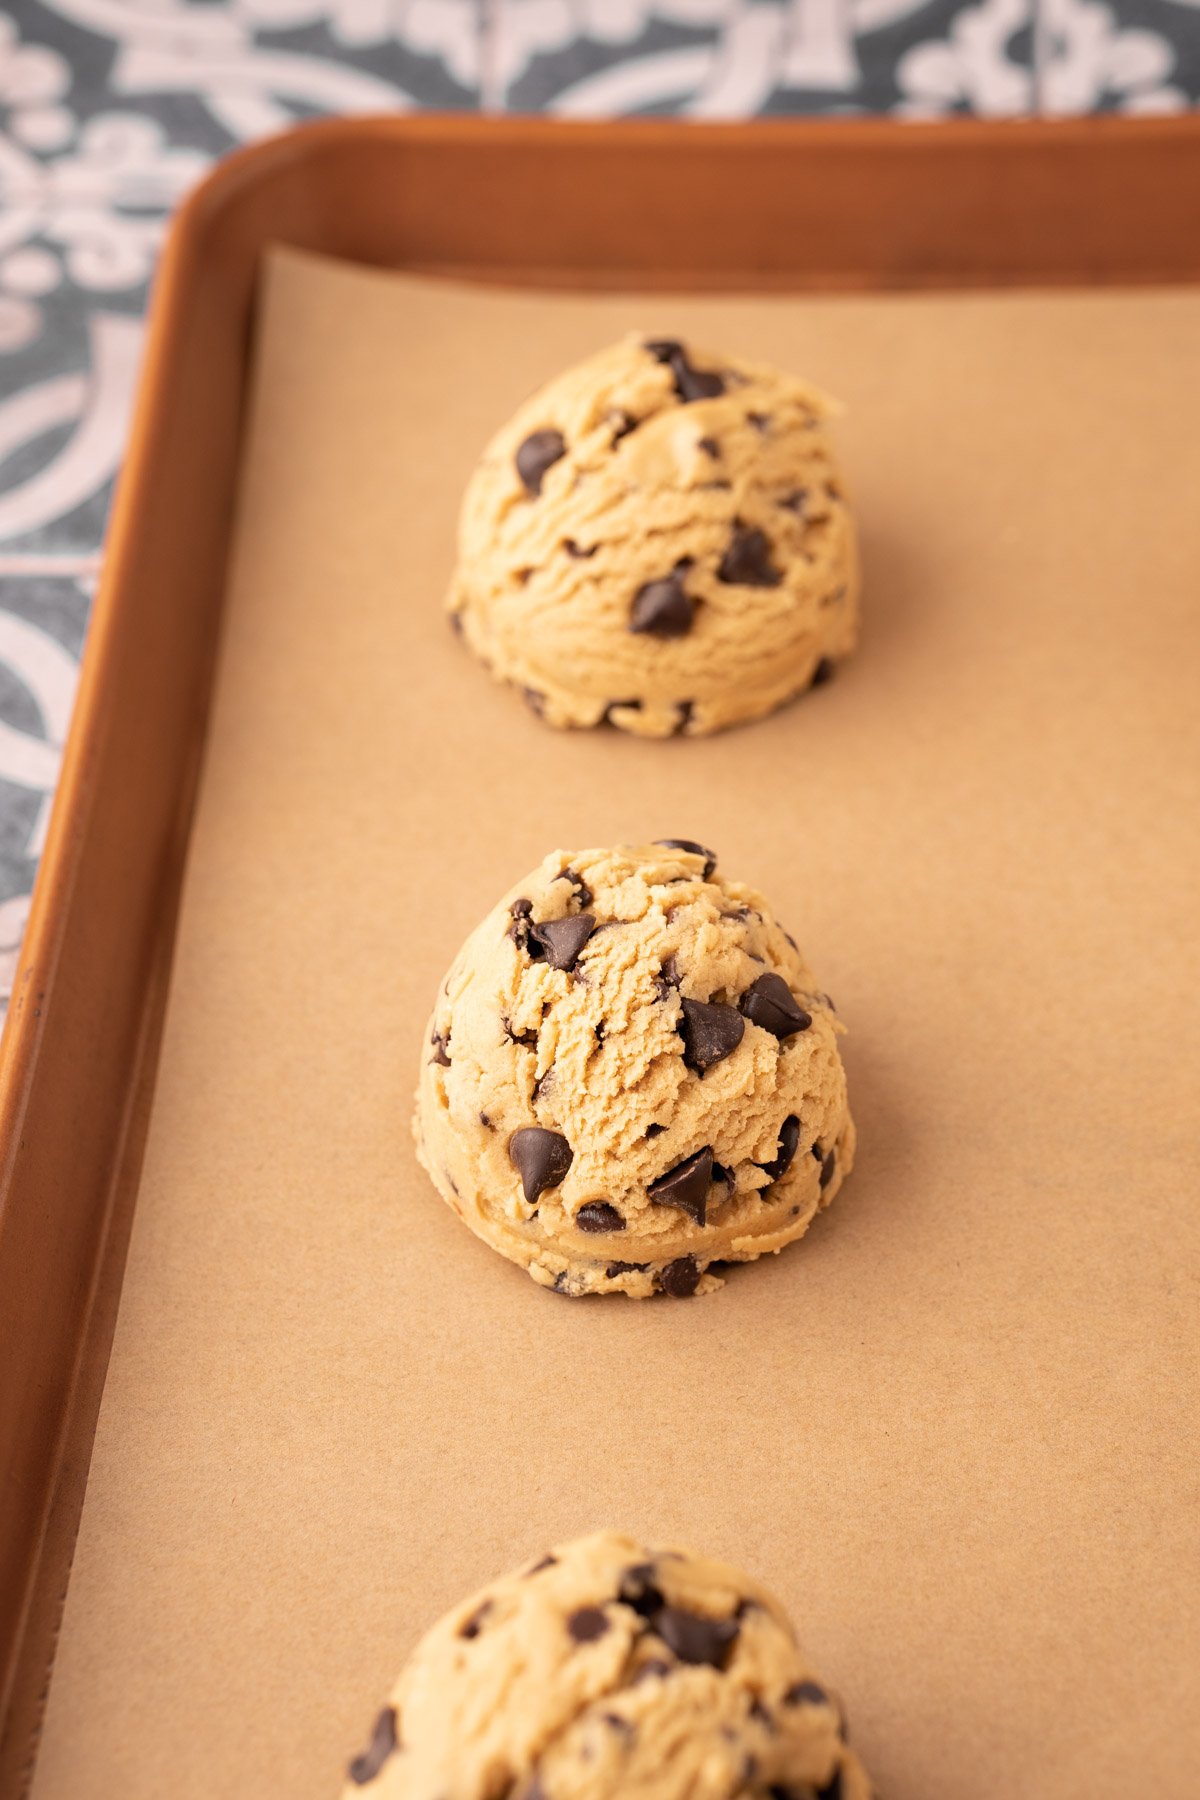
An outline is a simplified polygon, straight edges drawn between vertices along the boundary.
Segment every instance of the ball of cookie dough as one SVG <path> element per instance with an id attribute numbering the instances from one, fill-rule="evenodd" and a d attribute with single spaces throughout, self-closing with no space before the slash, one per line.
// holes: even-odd
<path id="1" fill-rule="evenodd" d="M 498 904 L 466 942 L 441 988 L 423 1051 L 414 1130 L 420 1159 L 448 1205 L 482 1238 L 544 1285 L 570 1295 L 619 1291 L 641 1298 L 660 1291 L 679 1298 L 721 1286 L 711 1263 L 750 1261 L 799 1237 L 836 1194 L 852 1163 L 855 1142 L 832 1003 L 759 892 L 719 874 L 714 853 L 683 839 L 656 845 L 555 853 Z"/>
<path id="2" fill-rule="evenodd" d="M 638 1794 L 658 1800 L 779 1800 L 870 1800 L 870 1783 L 848 1743 L 839 1701 L 815 1677 L 777 1600 L 736 1569 L 680 1550 L 652 1551 L 624 1536 L 606 1531 L 561 1547 L 475 1595 L 444 1617 L 418 1645 L 350 1772 L 345 1794 L 457 1800 L 598 1800 Z"/>
<path id="3" fill-rule="evenodd" d="M 644 736 L 698 735 L 762 716 L 826 677 L 856 643 L 859 583 L 855 531 L 825 425 L 832 406 L 816 389 L 777 370 L 667 341 L 630 338 L 562 375 L 527 402 L 491 442 L 466 491 L 460 520 L 458 565 L 449 599 L 452 617 L 468 644 L 498 678 L 516 685 L 545 720 L 560 727 L 612 724 Z"/>

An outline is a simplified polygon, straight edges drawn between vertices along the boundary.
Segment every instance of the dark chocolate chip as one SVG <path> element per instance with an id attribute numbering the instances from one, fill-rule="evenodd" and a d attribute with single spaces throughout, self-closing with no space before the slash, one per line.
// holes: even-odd
<path id="1" fill-rule="evenodd" d="M 640 421 L 630 414 L 623 412 L 619 412 L 614 415 L 615 419 L 615 424 L 610 446 L 614 446 L 636 429 Z"/>
<path id="2" fill-rule="evenodd" d="M 648 1679 L 655 1678 L 665 1678 L 672 1673 L 672 1666 L 659 1658 L 651 1658 L 644 1663 L 636 1670 L 631 1679 L 629 1685 L 635 1686 Z"/>
<path id="3" fill-rule="evenodd" d="M 704 858 L 703 880 L 709 880 L 717 867 L 717 854 L 699 843 L 691 840 L 676 839 L 672 840 L 655 840 L 655 846 L 680 850 Z"/>
<path id="4" fill-rule="evenodd" d="M 563 540 L 563 548 L 572 559 L 588 559 L 595 555 L 599 546 L 595 544 L 588 547 L 582 547 L 573 539 L 569 537 Z"/>
<path id="5" fill-rule="evenodd" d="M 579 1230 L 589 1233 L 608 1233 L 624 1231 L 626 1227 L 626 1221 L 617 1209 L 605 1202 L 591 1202 L 582 1207 L 575 1216 L 575 1224 Z"/>
<path id="6" fill-rule="evenodd" d="M 734 533 L 717 569 L 718 579 L 725 583 L 761 587 L 775 587 L 782 581 L 782 572 L 771 562 L 771 542 L 760 529 L 735 523 Z"/>
<path id="7" fill-rule="evenodd" d="M 637 1729 L 634 1723 L 614 1713 L 608 1712 L 601 1715 L 602 1721 L 612 1730 L 620 1736 L 630 1742 L 637 1737 Z"/>
<path id="8" fill-rule="evenodd" d="M 563 1269 L 556 1275 L 553 1285 L 553 1291 L 571 1297 L 578 1297 L 570 1287 L 569 1271 Z"/>
<path id="9" fill-rule="evenodd" d="M 554 1069 L 553 1065 L 534 1080 L 531 1095 L 532 1100 L 535 1104 L 554 1084 Z"/>
<path id="10" fill-rule="evenodd" d="M 457 1635 L 463 1639 L 471 1640 L 478 1636 L 486 1619 L 493 1609 L 493 1602 L 489 1599 L 483 1601 L 469 1617 L 459 1628 Z"/>
<path id="11" fill-rule="evenodd" d="M 567 1140 L 559 1133 L 535 1126 L 518 1129 L 510 1138 L 508 1148 L 509 1158 L 521 1175 L 524 1197 L 527 1203 L 533 1204 L 545 1190 L 558 1186 L 567 1174 L 573 1159 L 573 1152 Z"/>
<path id="12" fill-rule="evenodd" d="M 642 1263 L 621 1261 L 615 1261 L 608 1264 L 605 1271 L 607 1279 L 611 1279 L 628 1272 L 643 1272 L 648 1265 Z"/>
<path id="13" fill-rule="evenodd" d="M 394 1707 L 387 1707 L 380 1712 L 374 1726 L 369 1747 L 350 1763 L 348 1772 L 351 1782 L 359 1786 L 365 1785 L 374 1779 L 386 1761 L 398 1748 L 397 1715 Z"/>
<path id="14" fill-rule="evenodd" d="M 431 1035 L 430 1041 L 434 1048 L 434 1054 L 430 1061 L 435 1064 L 447 1067 L 451 1066 L 451 1060 L 448 1050 L 450 1039 L 449 1032 L 443 1034 L 435 1030 Z"/>
<path id="15" fill-rule="evenodd" d="M 810 1153 L 819 1163 L 823 1158 L 823 1152 L 819 1141 L 815 1141 L 811 1147 Z"/>
<path id="16" fill-rule="evenodd" d="M 761 1700 L 757 1696 L 751 1699 L 749 1710 L 749 1716 L 755 1720 L 767 1733 L 774 1735 L 777 1730 L 776 1722 Z"/>
<path id="17" fill-rule="evenodd" d="M 693 716 L 695 704 L 694 699 L 686 699 L 677 703 L 678 713 L 674 735 L 681 735 L 685 733 Z"/>
<path id="18" fill-rule="evenodd" d="M 709 435 L 698 439 L 697 448 L 711 458 L 718 458 L 721 454 L 721 449 L 717 440 Z"/>
<path id="19" fill-rule="evenodd" d="M 636 590 L 630 614 L 629 629 L 634 634 L 648 634 L 663 639 L 673 639 L 687 635 L 692 626 L 695 604 L 683 589 L 683 576 L 688 564 L 679 564 L 669 575 L 645 583 Z"/>
<path id="20" fill-rule="evenodd" d="M 526 1578 L 531 1577 L 558 1563 L 558 1558 L 551 1553 L 547 1553 L 526 1572 Z"/>
<path id="21" fill-rule="evenodd" d="M 478 1116 L 481 1124 L 486 1129 L 494 1132 L 495 1128 L 493 1121 L 486 1112 L 480 1112 Z"/>
<path id="22" fill-rule="evenodd" d="M 647 1140 L 651 1140 L 661 1134 L 666 1130 L 666 1126 L 654 1121 L 646 1129 L 645 1136 Z"/>
<path id="23" fill-rule="evenodd" d="M 731 1186 L 735 1180 L 733 1172 L 724 1166 L 714 1161 L 711 1176 L 712 1181 Z"/>
<path id="24" fill-rule="evenodd" d="M 593 900 L 593 894 L 581 875 L 568 865 L 561 870 L 557 879 L 569 882 L 576 889 L 576 896 L 582 909 L 587 908 Z"/>
<path id="25" fill-rule="evenodd" d="M 506 1038 L 510 1042 L 530 1048 L 536 1049 L 538 1044 L 538 1036 L 536 1030 L 527 1030 L 520 1032 L 514 1031 L 510 1020 L 503 1015 L 500 1022 Z"/>
<path id="26" fill-rule="evenodd" d="M 739 1001 L 739 1010 L 753 1023 L 769 1031 L 782 1041 L 809 1028 L 812 1022 L 811 1016 L 800 1007 L 784 981 L 778 974 L 767 972 L 762 975 L 744 992 Z"/>
<path id="27" fill-rule="evenodd" d="M 544 476 L 548 469 L 565 454 L 566 446 L 562 433 L 553 428 L 544 428 L 529 435 L 516 450 L 515 461 L 518 473 L 528 493 L 533 497 L 540 494 Z"/>
<path id="28" fill-rule="evenodd" d="M 618 1591 L 619 1600 L 643 1618 L 651 1620 L 664 1605 L 664 1597 L 656 1584 L 657 1570 L 653 1563 L 629 1566 L 622 1574 Z"/>
<path id="29" fill-rule="evenodd" d="M 527 948 L 532 910 L 532 902 L 527 898 L 522 897 L 513 902 L 509 909 L 511 923 L 506 934 L 520 948 Z"/>
<path id="30" fill-rule="evenodd" d="M 831 659 L 823 657 L 819 660 L 814 669 L 809 686 L 815 688 L 828 682 L 834 674 L 836 665 Z"/>
<path id="31" fill-rule="evenodd" d="M 816 1800 L 842 1800 L 843 1790 L 842 1771 L 839 1765 L 834 1771 L 830 1781 L 816 1791 Z"/>
<path id="32" fill-rule="evenodd" d="M 698 1226 L 704 1226 L 706 1219 L 707 1196 L 712 1176 L 713 1156 L 711 1148 L 706 1146 L 666 1173 L 649 1186 L 648 1196 L 655 1205 L 673 1207 L 685 1213 Z"/>
<path id="33" fill-rule="evenodd" d="M 727 1057 L 739 1046 L 744 1034 L 744 1019 L 734 1007 L 691 1000 L 685 997 L 682 1001 L 679 1028 L 684 1044 L 684 1060 L 687 1066 L 701 1074 Z"/>
<path id="34" fill-rule="evenodd" d="M 587 1643 L 595 1641 L 605 1634 L 609 1628 L 609 1619 L 599 1607 L 585 1606 L 574 1611 L 567 1619 L 567 1629 L 573 1640 L 578 1643 Z"/>
<path id="35" fill-rule="evenodd" d="M 797 1116 L 789 1115 L 784 1121 L 780 1129 L 777 1154 L 773 1160 L 759 1165 L 773 1183 L 779 1181 L 789 1168 L 794 1158 L 798 1147 L 800 1135 L 800 1122 Z"/>
<path id="36" fill-rule="evenodd" d="M 671 1606 L 665 1606 L 653 1617 L 652 1628 L 682 1662 L 695 1665 L 708 1665 L 719 1669 L 724 1668 L 731 1648 L 738 1637 L 740 1628 L 736 1620 L 715 1620 L 702 1617 Z"/>
<path id="37" fill-rule="evenodd" d="M 551 968 L 567 971 L 573 969 L 579 955 L 596 927 L 595 917 L 589 913 L 580 913 L 540 924 L 531 924 L 529 931 L 531 957 L 536 954 L 531 946 L 536 943 Z"/>
<path id="38" fill-rule="evenodd" d="M 676 340 L 652 340 L 645 343 L 645 350 L 659 362 L 671 367 L 678 396 L 685 403 L 718 396 L 725 391 L 725 381 L 721 375 L 713 371 L 699 371 L 691 364 L 685 347 Z"/>
<path id="39" fill-rule="evenodd" d="M 670 988 L 677 988 L 682 978 L 675 956 L 672 952 L 664 958 L 660 966 L 660 977 Z"/>
<path id="40" fill-rule="evenodd" d="M 694 1294 L 699 1283 L 701 1271 L 695 1258 L 688 1254 L 673 1261 L 664 1267 L 659 1278 L 662 1291 L 671 1297 L 686 1298 Z"/>
<path id="41" fill-rule="evenodd" d="M 781 508 L 795 513 L 798 517 L 802 517 L 806 509 L 809 496 L 808 489 L 798 488 L 791 491 L 779 499 L 777 503 Z"/>
<path id="42" fill-rule="evenodd" d="M 640 698 L 631 698 L 609 701 L 606 705 L 599 723 L 606 724 L 616 724 L 613 715 L 616 710 L 640 710 L 642 705 Z"/>
<path id="43" fill-rule="evenodd" d="M 822 1161 L 819 1179 L 819 1187 L 822 1191 L 828 1186 L 834 1175 L 836 1168 L 836 1147 Z"/>
<path id="44" fill-rule="evenodd" d="M 771 415 L 756 411 L 751 411 L 746 414 L 746 421 L 759 431 L 765 434 L 769 429 L 771 424 Z"/>
<path id="45" fill-rule="evenodd" d="M 808 1705 L 827 1706 L 831 1704 L 830 1697 L 822 1687 L 810 1680 L 803 1680 L 789 1687 L 783 1696 L 784 1703 L 790 1706 Z"/>

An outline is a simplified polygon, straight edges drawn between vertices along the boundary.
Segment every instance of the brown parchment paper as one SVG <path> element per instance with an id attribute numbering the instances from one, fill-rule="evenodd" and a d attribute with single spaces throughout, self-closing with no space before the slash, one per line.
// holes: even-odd
<path id="1" fill-rule="evenodd" d="M 785 1596 L 819 1667 L 847 1695 L 856 1742 L 889 1800 L 1038 1800 L 1200 1792 L 1197 1356 L 1197 591 L 1200 574 L 1200 296 L 1193 293 L 854 299 L 555 298 L 451 288 L 287 256 L 270 266 L 219 694 L 190 869 L 152 1134 L 35 1790 L 38 1800 L 330 1796 L 416 1635 L 462 1593 L 553 1541 L 608 1523 L 742 1561 Z M 474 1240 L 430 1191 L 410 1147 L 410 1097 L 423 1024 L 442 970 L 487 905 L 549 849 L 664 835 L 697 836 L 771 896 L 840 1004 L 861 1151 L 852 1181 L 806 1242 L 699 1302 L 570 1301 L 545 1293 Z M 764 724 L 701 743 L 551 733 L 465 656 L 440 615 L 459 491 L 486 436 L 532 386 L 628 328 L 689 337 L 802 370 L 847 402 L 839 434 L 863 526 L 867 583 L 863 649 L 828 687 Z"/>

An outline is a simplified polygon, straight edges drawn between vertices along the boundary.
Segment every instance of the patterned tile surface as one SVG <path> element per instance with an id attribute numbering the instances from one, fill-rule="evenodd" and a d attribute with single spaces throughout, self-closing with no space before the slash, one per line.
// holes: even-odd
<path id="1" fill-rule="evenodd" d="M 682 0 L 24 0 L 0 19 L 0 1006 L 7 995 L 58 769 L 108 506 L 135 382 L 147 285 L 172 207 L 223 151 L 313 115 L 424 108 L 541 111 L 563 117 L 675 114 L 696 118 L 884 112 L 910 117 L 1175 111 L 1200 102 L 1199 0 Z"/>

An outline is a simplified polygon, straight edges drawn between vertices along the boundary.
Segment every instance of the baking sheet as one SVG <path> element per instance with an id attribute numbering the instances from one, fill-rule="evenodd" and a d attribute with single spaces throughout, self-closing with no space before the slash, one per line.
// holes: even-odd
<path id="1" fill-rule="evenodd" d="M 279 253 L 269 267 L 219 693 L 192 853 L 151 1139 L 37 1777 L 37 1800 L 330 1794 L 419 1630 L 469 1588 L 554 1541 L 606 1523 L 740 1560 L 783 1594 L 818 1667 L 847 1695 L 857 1745 L 889 1800 L 1194 1794 L 1200 1761 L 1200 1555 L 1197 1548 L 1196 866 L 1199 295 L 1192 293 L 841 299 L 546 298 L 421 282 Z M 770 896 L 839 1003 L 861 1151 L 852 1181 L 804 1243 L 697 1302 L 570 1301 L 543 1292 L 465 1233 L 416 1168 L 408 1121 L 419 1038 L 437 980 L 477 916 L 548 849 L 668 835 L 697 836 Z M 867 583 L 863 649 L 833 682 L 767 723 L 703 742 L 550 733 L 467 659 L 440 616 L 460 487 L 490 430 L 539 381 L 630 327 L 779 361 L 843 397 L 840 441 L 862 519 Z"/>

